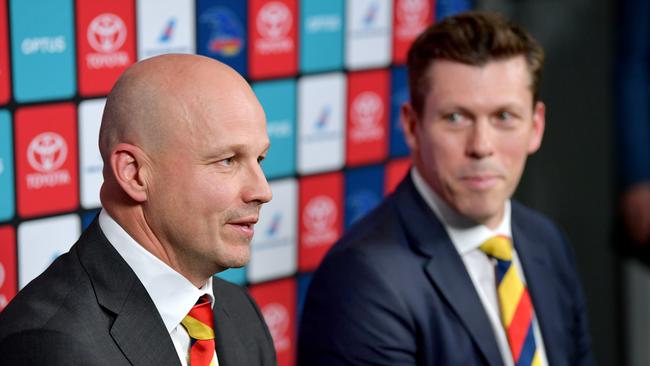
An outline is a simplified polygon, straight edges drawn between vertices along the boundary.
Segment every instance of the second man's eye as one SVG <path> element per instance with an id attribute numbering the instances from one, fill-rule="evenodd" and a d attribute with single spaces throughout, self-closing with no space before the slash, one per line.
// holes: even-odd
<path id="1" fill-rule="evenodd" d="M 508 120 L 512 119 L 512 114 L 506 111 L 502 111 L 497 114 L 498 119 L 503 120 Z"/>
<path id="2" fill-rule="evenodd" d="M 445 119 L 450 122 L 460 122 L 463 118 L 462 114 L 457 112 L 453 112 L 445 116 Z"/>

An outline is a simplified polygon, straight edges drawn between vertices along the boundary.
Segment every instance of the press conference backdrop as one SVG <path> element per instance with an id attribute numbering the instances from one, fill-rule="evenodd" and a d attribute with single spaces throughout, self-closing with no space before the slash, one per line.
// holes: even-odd
<path id="1" fill-rule="evenodd" d="M 263 208 L 253 241 L 251 261 L 245 268 L 228 270 L 218 276 L 248 287 L 260 306 L 273 336 L 280 365 L 294 365 L 296 329 L 301 300 L 313 271 L 331 245 L 350 224 L 379 203 L 409 169 L 408 153 L 399 124 L 399 107 L 408 97 L 404 61 L 409 44 L 422 29 L 443 16 L 470 8 L 469 0 L 243 0 L 11 0 L 0 3 L 0 311 L 17 292 L 45 269 L 58 256 L 67 251 L 98 212 L 102 165 L 96 141 L 105 99 L 117 77 L 133 62 L 164 53 L 196 53 L 223 61 L 248 78 L 266 112 L 272 147 L 263 165 L 275 198 Z"/>

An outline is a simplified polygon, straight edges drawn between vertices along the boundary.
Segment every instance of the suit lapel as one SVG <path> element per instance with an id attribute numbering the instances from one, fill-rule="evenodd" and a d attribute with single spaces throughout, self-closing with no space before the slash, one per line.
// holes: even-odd
<path id="1" fill-rule="evenodd" d="M 452 309 L 454 310 L 461 322 L 477 345 L 487 363 L 491 365 L 502 365 L 502 359 L 493 333 L 491 324 L 467 272 L 461 258 L 440 222 L 416 190 L 409 175 L 400 185 L 395 194 L 396 207 L 403 225 L 407 230 L 410 243 L 414 250 L 430 258 L 425 268 L 426 273 Z"/>
<path id="2" fill-rule="evenodd" d="M 148 295 L 144 298 L 137 287 L 142 287 L 139 281 L 134 283 L 121 311 L 116 318 L 110 333 L 122 351 L 133 365 L 180 365 L 177 353 L 163 322 Z"/>
<path id="3" fill-rule="evenodd" d="M 84 233 L 84 237 L 80 240 L 86 243 L 80 247 L 79 254 L 80 260 L 88 274 L 95 290 L 99 304 L 116 316 L 110 332 L 117 345 L 132 365 L 140 366 L 153 365 L 170 365 L 179 366 L 180 362 L 174 346 L 161 318 L 150 297 L 134 273 L 104 236 L 96 219 Z"/>
<path id="4" fill-rule="evenodd" d="M 513 204 L 512 224 L 513 240 L 524 274 L 542 336 L 548 361 L 552 365 L 560 365 L 563 361 L 555 355 L 561 348 L 560 339 L 556 335 L 561 333 L 562 324 L 559 315 L 561 310 L 558 306 L 557 294 L 553 285 L 552 278 L 548 275 L 553 272 L 547 262 L 546 243 L 540 242 L 537 235 L 531 235 L 530 230 L 524 230 L 523 218 Z"/>
<path id="5" fill-rule="evenodd" d="M 222 295 L 217 292 L 217 286 L 213 286 L 215 299 L 222 299 L 215 301 L 214 309 L 214 325 L 216 352 L 220 366 L 237 366 L 249 363 L 243 361 L 248 359 L 248 354 L 245 346 L 241 343 L 241 339 L 237 336 L 238 332 L 236 325 L 224 304 L 226 299 Z"/>

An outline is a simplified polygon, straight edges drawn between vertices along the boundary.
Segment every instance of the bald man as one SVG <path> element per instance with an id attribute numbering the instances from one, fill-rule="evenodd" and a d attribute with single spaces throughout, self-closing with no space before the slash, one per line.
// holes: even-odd
<path id="1" fill-rule="evenodd" d="M 256 305 L 243 289 L 212 276 L 224 269 L 243 266 L 249 259 L 251 241 L 261 205 L 271 199 L 271 191 L 259 164 L 266 154 L 269 146 L 263 110 L 246 81 L 230 68 L 212 59 L 194 55 L 164 55 L 134 64 L 121 76 L 108 97 L 100 130 L 99 145 L 104 164 L 101 197 L 103 209 L 74 246 L 20 292 L 0 315 L 0 365 L 208 365 L 231 366 L 276 364 L 272 339 Z"/>

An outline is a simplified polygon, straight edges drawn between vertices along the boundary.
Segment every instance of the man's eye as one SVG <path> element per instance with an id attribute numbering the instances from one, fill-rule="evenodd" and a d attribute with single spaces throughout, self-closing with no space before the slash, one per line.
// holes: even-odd
<path id="1" fill-rule="evenodd" d="M 497 114 L 497 118 L 500 120 L 505 121 L 509 120 L 513 118 L 512 114 L 506 111 L 502 111 Z"/>
<path id="2" fill-rule="evenodd" d="M 449 122 L 457 123 L 463 120 L 463 116 L 462 114 L 457 112 L 452 112 L 454 113 L 450 113 L 445 116 L 445 120 Z"/>
<path id="3" fill-rule="evenodd" d="M 228 166 L 232 165 L 232 164 L 234 161 L 234 157 L 228 157 L 230 158 L 226 158 L 219 161 L 217 163 L 221 165 Z"/>

